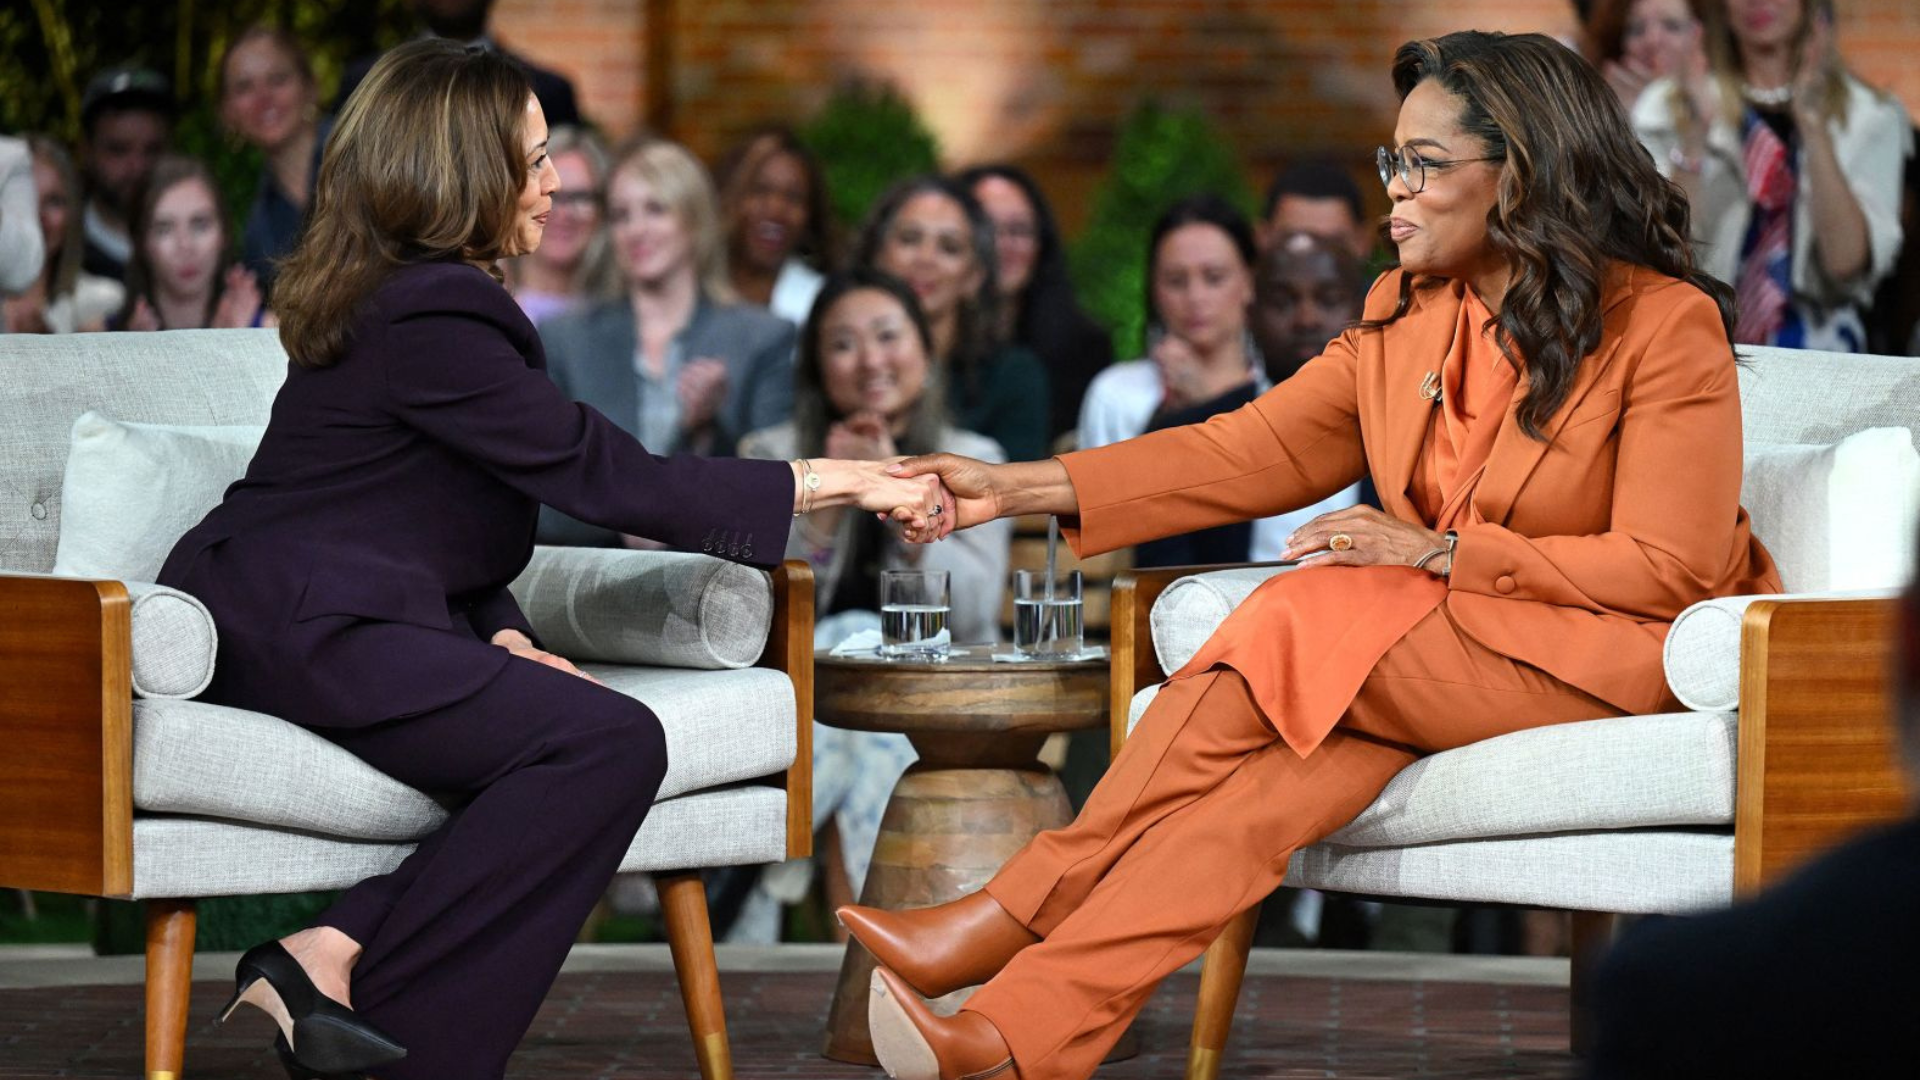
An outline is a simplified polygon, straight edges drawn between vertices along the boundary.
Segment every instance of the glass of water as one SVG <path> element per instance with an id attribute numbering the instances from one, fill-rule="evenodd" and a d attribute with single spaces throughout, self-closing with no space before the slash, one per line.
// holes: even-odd
<path id="1" fill-rule="evenodd" d="M 880 575 L 882 656 L 898 658 L 942 660 L 948 656 L 951 643 L 948 625 L 950 611 L 949 572 L 945 570 L 886 570 Z"/>
<path id="2" fill-rule="evenodd" d="M 1078 570 L 1056 572 L 1049 590 L 1046 571 L 1020 570 L 1014 573 L 1014 644 L 1016 653 L 1030 657 L 1056 659 L 1076 656 L 1083 651 L 1084 637 L 1082 578 Z"/>

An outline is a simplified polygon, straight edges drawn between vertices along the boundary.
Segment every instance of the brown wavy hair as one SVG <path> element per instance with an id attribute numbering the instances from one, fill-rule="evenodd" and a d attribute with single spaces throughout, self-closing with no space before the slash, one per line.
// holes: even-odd
<path id="1" fill-rule="evenodd" d="M 529 176 L 523 140 L 530 85 L 522 68 L 501 54 L 439 39 L 422 39 L 388 51 L 344 104 L 328 142 L 314 192 L 312 218 L 299 245 L 282 264 L 273 295 L 284 345 L 295 364 L 321 368 L 337 362 L 349 346 L 355 309 L 394 269 L 419 262 L 460 260 L 486 265 L 498 281 L 502 277 L 494 261 L 514 253 L 519 199 Z"/>
<path id="2" fill-rule="evenodd" d="M 1501 160 L 1496 204 L 1487 217 L 1487 243 L 1506 263 L 1512 274 L 1501 310 L 1491 324 L 1502 354 L 1526 377 L 1527 393 L 1516 414 L 1524 432 L 1544 440 L 1544 423 L 1564 404 L 1581 361 L 1601 343 L 1602 297 L 1608 266 L 1615 262 L 1642 266 L 1693 285 L 1715 301 L 1731 339 L 1734 314 L 1732 289 L 1694 267 L 1688 204 L 1683 192 L 1662 176 L 1634 134 L 1623 107 L 1592 66 L 1559 42 L 1545 35 L 1461 32 L 1401 45 L 1392 64 L 1395 87 L 1402 101 L 1421 83 L 1433 79 L 1461 102 L 1461 131 L 1482 140 L 1487 155 Z M 1443 279 L 1405 275 L 1395 310 L 1384 319 L 1361 322 L 1361 329 L 1380 329 L 1406 314 L 1416 291 L 1441 286 Z"/>

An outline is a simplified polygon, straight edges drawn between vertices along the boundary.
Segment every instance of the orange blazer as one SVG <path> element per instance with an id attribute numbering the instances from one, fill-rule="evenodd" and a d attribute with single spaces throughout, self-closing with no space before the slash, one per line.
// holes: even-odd
<path id="1" fill-rule="evenodd" d="M 1732 351 L 1714 302 L 1698 289 L 1643 268 L 1615 266 L 1604 293 L 1602 343 L 1582 361 L 1568 397 L 1536 441 L 1508 417 L 1473 500 L 1485 523 L 1461 530 L 1445 607 L 1464 631 L 1495 652 L 1530 664 L 1633 714 L 1679 709 L 1666 684 L 1659 650 L 1672 621 L 1685 607 L 1708 597 L 1781 591 L 1778 574 L 1739 504 L 1742 475 L 1741 413 Z M 1425 377 L 1440 368 L 1456 325 L 1464 285 L 1418 292 L 1406 316 L 1379 331 L 1347 330 L 1298 373 L 1243 408 L 1194 424 L 1063 456 L 1080 508 L 1065 534 L 1081 556 L 1310 505 L 1371 473 L 1387 514 L 1420 521 L 1407 492 L 1434 406 L 1419 393 Z M 1397 302 L 1401 270 L 1378 279 L 1366 302 L 1366 318 L 1384 318 Z"/>

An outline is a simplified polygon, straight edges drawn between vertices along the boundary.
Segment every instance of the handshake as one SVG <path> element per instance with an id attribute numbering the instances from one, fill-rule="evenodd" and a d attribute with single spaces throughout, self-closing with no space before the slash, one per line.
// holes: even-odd
<path id="1" fill-rule="evenodd" d="M 995 467 L 975 459 L 942 453 L 860 464 L 879 467 L 868 489 L 860 493 L 858 504 L 882 519 L 900 524 L 903 538 L 910 543 L 922 544 L 936 542 L 955 532 L 1001 516 L 992 471 Z"/>

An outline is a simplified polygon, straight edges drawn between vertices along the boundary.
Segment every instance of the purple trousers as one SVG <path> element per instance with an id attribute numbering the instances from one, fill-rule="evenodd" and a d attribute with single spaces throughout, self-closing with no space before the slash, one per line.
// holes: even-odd
<path id="1" fill-rule="evenodd" d="M 604 891 L 655 798 L 668 764 L 661 723 L 647 707 L 613 690 L 518 657 L 476 694 L 426 713 L 359 728 L 322 728 L 318 732 L 397 780 L 460 801 L 459 809 L 392 872 L 353 886 L 318 921 L 359 941 L 364 950 L 351 975 L 352 1007 L 409 1048 L 405 1060 L 372 1071 L 381 1080 L 492 1080 L 503 1076 L 508 1058 L 525 1034 L 588 914 Z"/>

